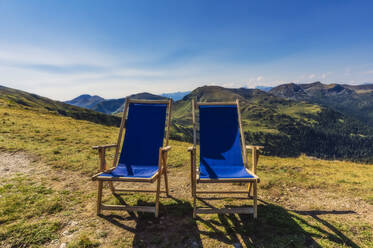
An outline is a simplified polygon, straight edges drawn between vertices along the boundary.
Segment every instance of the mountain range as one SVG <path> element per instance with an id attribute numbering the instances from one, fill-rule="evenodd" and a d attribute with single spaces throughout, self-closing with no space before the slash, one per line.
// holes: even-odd
<path id="1" fill-rule="evenodd" d="M 340 84 L 322 84 L 320 81 L 308 84 L 297 84 L 293 83 L 280 85 L 268 91 L 273 95 L 298 101 L 305 101 L 310 103 L 319 104 L 328 107 L 371 125 L 373 124 L 373 84 L 354 85 Z"/>
<path id="2" fill-rule="evenodd" d="M 249 144 L 260 144 L 265 146 L 264 153 L 279 156 L 297 156 L 303 153 L 313 156 L 327 158 L 336 158 L 366 160 L 373 160 L 373 128 L 365 123 L 328 107 L 301 101 L 292 100 L 281 97 L 256 89 L 241 88 L 237 89 L 229 89 L 216 86 L 205 86 L 196 89 L 174 105 L 171 137 L 175 139 L 192 141 L 191 100 L 203 101 L 231 101 L 239 98 L 244 130 L 246 139 Z"/>
<path id="3" fill-rule="evenodd" d="M 192 141 L 192 127 L 191 104 L 192 99 L 199 101 L 231 101 L 239 98 L 245 135 L 248 144 L 258 144 L 266 146 L 263 154 L 281 156 L 297 156 L 303 153 L 312 156 L 331 159 L 342 159 L 364 161 L 373 161 L 373 129 L 368 117 L 372 115 L 371 104 L 372 85 L 361 85 L 357 86 L 345 85 L 327 85 L 318 82 L 310 84 L 289 84 L 277 86 L 268 92 L 257 89 L 240 88 L 232 89 L 215 86 L 205 86 L 197 88 L 173 104 L 171 133 L 170 137 L 177 140 Z M 70 103 L 87 107 L 81 108 L 25 92 L 4 87 L 0 87 L 0 102 L 10 107 L 14 106 L 26 110 L 45 112 L 67 116 L 78 119 L 83 119 L 107 125 L 118 125 L 120 120 L 117 116 L 104 114 L 105 113 L 115 114 L 122 111 L 125 98 L 107 100 L 97 96 L 84 95 L 74 99 Z M 140 99 L 164 99 L 164 97 L 147 93 L 139 93 L 128 97 Z M 347 105 L 349 101 L 355 103 L 351 106 Z"/>
<path id="4" fill-rule="evenodd" d="M 166 97 L 161 96 L 152 94 L 150 93 L 144 92 L 142 93 L 134 94 L 126 97 L 126 98 L 112 99 L 105 99 L 101 97 L 95 95 L 95 96 L 88 95 L 86 94 L 78 96 L 78 97 L 68 101 L 64 102 L 78 107 L 87 108 L 99 112 L 107 114 L 114 114 L 122 112 L 124 107 L 125 99 L 128 98 L 137 99 L 157 100 L 166 99 Z"/>
<path id="5" fill-rule="evenodd" d="M 105 99 L 101 97 L 96 95 L 92 96 L 88 94 L 83 94 L 71 100 L 67 101 L 65 101 L 65 103 L 76 106 L 85 108 L 92 109 L 94 106 L 103 101 L 105 101 Z M 99 112 L 101 112 L 100 110 Z"/>

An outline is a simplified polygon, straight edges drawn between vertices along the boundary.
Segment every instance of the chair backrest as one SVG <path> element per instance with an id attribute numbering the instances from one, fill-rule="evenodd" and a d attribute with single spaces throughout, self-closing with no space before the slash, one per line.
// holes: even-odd
<path id="1" fill-rule="evenodd" d="M 158 165 L 159 153 L 159 149 L 162 147 L 164 138 L 167 109 L 170 105 L 170 101 L 158 101 L 162 103 L 149 103 L 150 101 L 146 103 L 139 101 L 131 102 L 129 99 L 127 120 L 125 122 L 125 136 L 124 136 L 122 148 L 119 159 L 119 164 L 134 165 Z M 125 114 L 124 112 L 123 118 L 125 118 Z M 166 139 L 168 139 L 168 135 L 167 133 Z"/>
<path id="2" fill-rule="evenodd" d="M 202 165 L 209 166 L 243 166 L 242 149 L 240 138 L 240 128 L 237 104 L 227 105 L 218 105 L 199 105 L 200 140 L 200 160 Z"/>

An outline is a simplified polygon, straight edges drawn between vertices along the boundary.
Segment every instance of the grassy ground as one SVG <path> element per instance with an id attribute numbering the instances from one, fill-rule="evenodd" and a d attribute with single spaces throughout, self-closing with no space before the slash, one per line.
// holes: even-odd
<path id="1" fill-rule="evenodd" d="M 156 219 L 150 214 L 136 214 L 124 212 L 106 212 L 100 217 L 95 216 L 96 184 L 90 181 L 90 176 L 96 172 L 98 165 L 97 154 L 90 147 L 94 145 L 115 143 L 118 129 L 54 115 L 25 110 L 17 106 L 7 107 L 0 101 L 0 166 L 0 228 L 0 247 L 36 247 L 40 246 L 57 247 L 64 243 L 70 247 L 231 247 L 372 247 L 373 205 L 373 172 L 372 165 L 335 161 L 325 161 L 305 157 L 293 158 L 261 157 L 258 170 L 261 181 L 259 189 L 259 219 L 255 221 L 244 215 L 204 215 L 195 220 L 192 217 L 189 177 L 188 143 L 171 141 L 172 148 L 169 159 L 170 168 L 169 173 L 172 198 L 161 197 L 161 217 Z M 130 204 L 153 204 L 154 195 L 123 195 L 117 198 L 111 196 L 105 187 L 105 202 L 125 201 Z M 251 205 L 250 201 L 245 198 L 232 198 L 219 199 L 217 195 L 211 198 L 199 200 L 198 205 L 228 206 Z M 243 189 L 246 185 L 207 185 L 208 188 Z M 138 188 L 144 186 L 135 184 L 130 187 Z M 112 153 L 107 153 L 108 158 L 112 158 Z"/>

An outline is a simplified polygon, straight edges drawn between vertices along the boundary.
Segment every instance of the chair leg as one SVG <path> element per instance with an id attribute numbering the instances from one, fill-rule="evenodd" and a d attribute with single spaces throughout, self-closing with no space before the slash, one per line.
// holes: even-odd
<path id="1" fill-rule="evenodd" d="M 156 197 L 155 215 L 156 218 L 158 218 L 159 214 L 159 202 L 160 188 L 161 176 L 159 176 L 157 180 L 157 184 Z"/>
<path id="2" fill-rule="evenodd" d="M 257 217 L 257 181 L 255 181 L 253 187 L 253 205 L 254 215 L 254 219 L 258 218 Z"/>
<path id="3" fill-rule="evenodd" d="M 191 194 L 193 198 L 193 192 L 194 178 L 193 180 L 194 172 L 194 160 L 193 162 L 194 156 L 192 152 L 189 154 L 191 155 L 190 159 L 191 163 L 191 170 L 190 174 L 191 182 L 190 181 L 191 189 Z"/>
<path id="4" fill-rule="evenodd" d="M 103 181 L 98 181 L 98 191 L 97 206 L 97 215 L 100 215 L 101 213 L 101 209 L 102 195 L 103 185 Z"/>
<path id="5" fill-rule="evenodd" d="M 113 184 L 113 182 L 109 181 L 108 184 L 109 182 L 109 186 L 112 193 L 115 194 L 115 188 Z"/>
<path id="6" fill-rule="evenodd" d="M 251 196 L 252 184 L 254 184 L 250 182 L 248 186 L 248 196 L 250 199 Z"/>
<path id="7" fill-rule="evenodd" d="M 165 170 L 164 174 L 165 186 L 166 191 L 166 195 L 169 196 L 169 192 L 168 179 L 167 171 Z"/>
<path id="8" fill-rule="evenodd" d="M 193 218 L 196 218 L 196 195 L 194 195 L 193 198 Z"/>
<path id="9" fill-rule="evenodd" d="M 196 189 L 197 185 L 196 187 L 196 182 L 195 180 L 191 180 L 193 181 L 192 186 L 193 203 L 193 218 L 196 218 L 196 200 L 197 196 Z"/>

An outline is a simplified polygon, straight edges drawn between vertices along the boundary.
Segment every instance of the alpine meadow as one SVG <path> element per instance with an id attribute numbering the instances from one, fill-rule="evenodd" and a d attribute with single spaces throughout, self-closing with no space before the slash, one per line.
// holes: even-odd
<path id="1" fill-rule="evenodd" d="M 239 98 L 242 103 L 243 122 L 248 143 L 254 136 L 260 138 L 281 136 L 282 129 L 271 125 L 271 117 L 286 123 L 298 123 L 292 128 L 311 128 L 317 126 L 318 115 L 327 108 L 310 103 L 289 101 L 256 90 L 244 89 L 226 89 L 219 87 L 205 87 L 199 88 L 175 103 L 170 144 L 172 148 L 169 159 L 169 176 L 180 180 L 170 180 L 171 198 L 161 198 L 161 218 L 155 220 L 152 214 L 140 214 L 135 217 L 122 213 L 113 213 L 100 218 L 95 215 L 95 205 L 96 191 L 94 183 L 90 182 L 90 176 L 96 173 L 98 156 L 91 146 L 95 144 L 114 144 L 118 131 L 111 117 L 16 90 L 2 87 L 0 114 L 2 118 L 0 145 L 2 160 L 1 164 L 0 209 L 1 222 L 0 233 L 1 243 L 3 247 L 56 246 L 67 243 L 69 247 L 154 247 L 203 246 L 208 247 L 236 245 L 242 243 L 248 246 L 269 247 L 287 246 L 291 244 L 296 247 L 310 246 L 315 247 L 369 247 L 373 244 L 372 235 L 372 182 L 373 172 L 371 164 L 332 160 L 323 160 L 300 151 L 298 155 L 291 150 L 288 156 L 281 157 L 268 155 L 261 156 L 257 174 L 263 179 L 259 185 L 259 199 L 258 218 L 255 222 L 244 215 L 211 214 L 195 220 L 191 217 L 192 209 L 189 190 L 189 157 L 187 151 L 191 133 L 190 99 L 195 97 L 200 101 L 213 101 L 224 96 L 228 100 Z M 153 204 L 153 196 L 137 193 L 122 196 L 122 200 L 129 204 Z M 246 205 L 244 200 L 233 198 L 209 200 L 217 207 Z M 345 123 L 350 120 L 341 113 L 327 110 L 340 118 L 333 123 Z M 209 187 L 233 190 L 241 186 L 234 184 Z M 111 196 L 104 199 L 105 203 L 119 203 L 116 197 Z M 110 164 L 113 157 L 112 151 L 107 156 Z M 91 115 L 85 114 L 85 120 L 80 120 L 84 113 L 96 113 Z M 74 109 L 73 115 L 67 115 L 70 109 Z M 267 114 L 268 121 L 258 121 L 263 119 Z M 107 124 L 101 124 L 102 120 L 107 120 Z M 143 185 L 133 185 L 138 189 Z M 269 149 L 264 153 L 274 152 Z"/>
<path id="2" fill-rule="evenodd" d="M 288 0 L 241 0 L 227 1 L 205 0 L 72 0 L 56 1 L 34 0 L 0 0 L 0 248 L 343 248 L 373 248 L 373 0 L 318 0 L 310 1 Z"/>

